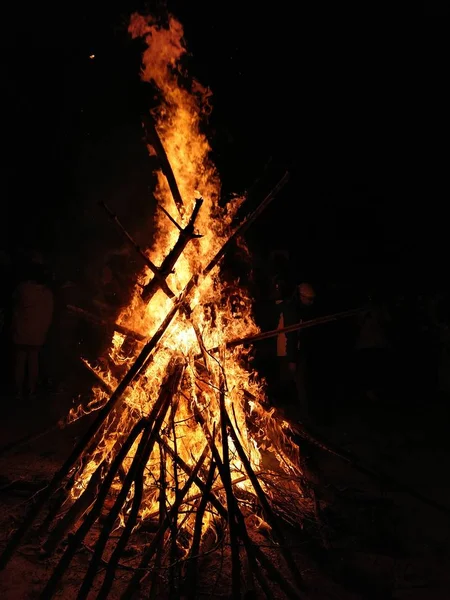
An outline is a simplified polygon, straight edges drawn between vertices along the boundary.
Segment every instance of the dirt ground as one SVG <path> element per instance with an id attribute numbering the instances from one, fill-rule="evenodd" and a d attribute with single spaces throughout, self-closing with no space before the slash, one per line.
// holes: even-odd
<path id="1" fill-rule="evenodd" d="M 308 588 L 304 598 L 316 600 L 447 600 L 450 596 L 450 507 L 450 492 L 447 475 L 450 467 L 450 446 L 447 436 L 447 398 L 440 397 L 430 402 L 424 411 L 423 404 L 411 403 L 408 410 L 363 398 L 355 405 L 344 405 L 336 411 L 331 425 L 313 424 L 317 436 L 346 453 L 347 461 L 313 445 L 301 443 L 301 449 L 307 465 L 307 477 L 318 501 L 319 521 L 305 521 L 300 529 L 288 532 L 289 540 Z M 83 421 L 63 430 L 50 428 L 71 406 L 70 394 L 60 393 L 39 398 L 31 405 L 11 406 L 1 425 L 0 481 L 1 541 L 3 547 L 10 532 L 20 521 L 33 495 L 47 483 L 66 457 L 86 426 Z M 0 592 L 3 600 L 16 600 L 38 598 L 55 565 L 55 559 L 42 558 L 39 553 L 40 537 L 32 534 L 22 545 L 0 577 Z M 220 571 L 216 586 L 198 597 L 224 598 L 228 596 L 229 574 L 226 551 L 209 557 L 202 567 L 202 575 L 207 582 Z M 90 554 L 86 551 L 79 553 L 56 597 L 65 598 L 75 597 Z M 260 536 L 258 542 L 265 546 L 274 563 L 283 571 L 279 557 L 270 548 L 270 540 Z M 120 597 L 121 574 L 109 597 Z M 27 436 L 36 437 L 13 448 L 9 445 Z M 297 418 L 295 406 L 286 412 L 292 420 Z M 274 584 L 274 597 L 284 597 Z M 373 476 L 363 472 L 368 467 Z M 39 431 L 48 433 L 36 438 Z"/>

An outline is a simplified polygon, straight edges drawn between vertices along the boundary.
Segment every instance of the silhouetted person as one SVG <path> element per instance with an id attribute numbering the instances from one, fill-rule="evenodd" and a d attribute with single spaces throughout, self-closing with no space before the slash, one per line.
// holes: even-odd
<path id="1" fill-rule="evenodd" d="M 54 301 L 47 274 L 43 265 L 36 263 L 31 263 L 26 269 L 13 294 L 12 339 L 14 347 L 14 378 L 17 397 L 21 397 L 27 392 L 31 397 L 36 393 L 39 375 L 39 356 L 41 349 L 45 342 L 52 319 Z"/>

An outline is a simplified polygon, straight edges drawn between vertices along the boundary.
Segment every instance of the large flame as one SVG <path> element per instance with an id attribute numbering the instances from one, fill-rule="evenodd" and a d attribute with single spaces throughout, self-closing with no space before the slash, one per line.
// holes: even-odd
<path id="1" fill-rule="evenodd" d="M 169 413 L 161 431 L 165 441 L 189 465 L 195 464 L 205 445 L 205 432 L 193 416 L 195 408 L 201 411 L 210 431 L 215 431 L 220 441 L 219 381 L 226 384 L 225 403 L 253 469 L 257 472 L 261 469 L 261 445 L 271 446 L 282 468 L 289 471 L 293 463 L 272 441 L 267 442 L 267 433 L 259 437 L 251 434 L 247 425 L 249 417 L 260 431 L 266 430 L 271 418 L 260 401 L 265 397 L 261 382 L 250 369 L 247 351 L 241 348 L 226 349 L 224 344 L 228 340 L 254 334 L 258 329 L 252 317 L 252 303 L 244 289 L 234 285 L 232 293 L 226 289 L 217 268 L 201 281 L 189 301 L 190 315 L 179 313 L 171 323 L 145 371 L 126 392 L 120 417 L 111 422 L 102 439 L 80 473 L 72 494 L 79 495 L 100 462 L 111 456 L 115 442 L 128 433 L 136 418 L 149 413 L 158 395 L 171 358 L 176 354 L 183 356 L 188 364 L 176 402 L 176 414 Z M 201 237 L 189 242 L 166 281 L 176 295 L 182 292 L 188 281 L 205 267 L 230 235 L 231 222 L 242 199 L 237 199 L 223 208 L 219 207 L 220 179 L 210 156 L 210 145 L 201 128 L 203 120 L 210 110 L 210 91 L 186 77 L 179 63 L 186 52 L 181 24 L 172 16 L 164 28 L 149 18 L 134 14 L 129 25 L 130 35 L 145 38 L 146 49 L 143 55 L 141 78 L 157 87 L 161 100 L 152 116 L 173 170 L 185 208 L 181 217 L 174 203 L 166 178 L 159 172 L 156 193 L 159 204 L 183 227 L 192 213 L 196 198 L 201 195 L 203 202 L 195 226 Z M 174 302 L 159 289 L 147 305 L 141 298 L 142 288 L 154 276 L 148 268 L 141 275 L 130 304 L 121 313 L 118 323 L 150 339 L 172 307 Z M 156 210 L 152 246 L 147 254 L 154 264 L 160 265 L 176 242 L 180 232 L 162 210 Z M 157 514 L 159 493 L 156 483 L 160 477 L 161 447 L 155 446 L 146 471 L 141 517 Z M 117 367 L 134 360 L 141 349 L 138 343 L 132 352 L 124 350 L 124 335 L 115 333 L 108 358 Z M 251 491 L 243 467 L 230 437 L 229 444 L 232 479 L 239 480 L 238 485 Z M 201 352 L 199 338 L 206 348 L 221 347 L 221 353 L 208 358 L 209 379 L 202 380 L 196 365 Z M 186 475 L 181 471 L 175 474 L 172 460 L 167 453 L 166 470 L 168 480 L 185 481 Z M 108 399 L 104 387 L 97 389 L 88 410 L 95 410 Z M 119 384 L 113 369 L 96 374 L 113 389 Z M 123 464 L 127 469 L 137 448 L 137 441 Z M 277 432 L 272 421 L 271 428 L 275 438 L 282 436 L 282 424 Z M 183 528 L 193 527 L 192 519 L 183 518 Z M 168 484 L 168 502 L 173 502 L 173 487 Z M 192 486 L 191 496 L 199 493 L 199 489 Z M 175 423 L 170 431 L 169 421 Z"/>

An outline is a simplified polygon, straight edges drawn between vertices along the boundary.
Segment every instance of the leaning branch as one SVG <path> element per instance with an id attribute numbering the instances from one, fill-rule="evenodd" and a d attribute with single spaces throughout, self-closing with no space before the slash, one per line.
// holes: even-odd
<path id="1" fill-rule="evenodd" d="M 161 168 L 166 178 L 176 206 L 181 216 L 184 214 L 184 205 L 174 174 L 163 145 L 159 136 L 152 118 L 149 113 L 143 116 L 143 125 L 146 135 L 147 143 L 153 147 L 160 162 Z"/>
<path id="2" fill-rule="evenodd" d="M 194 233 L 194 225 L 201 206 L 203 202 L 203 198 L 197 198 L 192 214 L 186 227 L 180 230 L 180 234 L 177 241 L 172 249 L 163 261 L 159 269 L 159 275 L 165 280 L 166 277 L 171 274 L 176 263 L 189 241 L 200 236 Z M 159 287 L 159 280 L 154 278 L 143 288 L 142 297 L 144 301 L 149 302 Z"/>

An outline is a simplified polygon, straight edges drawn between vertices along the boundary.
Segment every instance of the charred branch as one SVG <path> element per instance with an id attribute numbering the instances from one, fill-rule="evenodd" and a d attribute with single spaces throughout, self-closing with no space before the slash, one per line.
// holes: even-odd
<path id="1" fill-rule="evenodd" d="M 171 274 L 178 259 L 185 248 L 190 241 L 195 238 L 200 237 L 194 233 L 194 224 L 204 199 L 200 198 L 196 200 L 194 208 L 188 224 L 185 228 L 180 229 L 180 234 L 177 241 L 172 249 L 163 261 L 159 269 L 159 273 L 164 279 Z M 154 278 L 143 288 L 142 297 L 144 301 L 149 302 L 159 287 L 159 279 Z"/>

